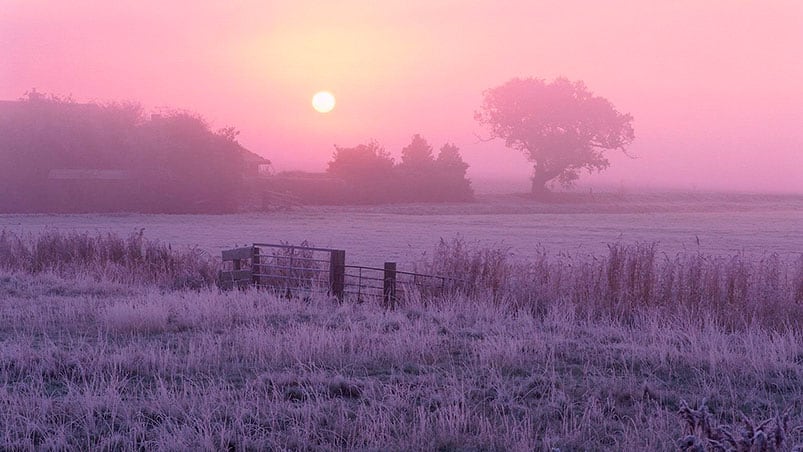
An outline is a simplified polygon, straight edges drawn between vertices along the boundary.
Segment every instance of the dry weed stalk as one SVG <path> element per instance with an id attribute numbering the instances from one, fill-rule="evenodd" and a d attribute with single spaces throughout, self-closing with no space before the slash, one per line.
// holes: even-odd
<path id="1" fill-rule="evenodd" d="M 755 422 L 745 415 L 741 413 L 741 425 L 729 426 L 721 424 L 715 427 L 716 421 L 711 414 L 704 399 L 697 408 L 690 407 L 686 402 L 682 400 L 679 414 L 685 423 L 688 434 L 679 440 L 680 449 L 685 452 L 775 452 L 788 450 L 797 451 L 803 451 L 803 445 L 797 445 L 791 448 L 786 447 L 789 429 L 789 410 L 758 423 Z"/>

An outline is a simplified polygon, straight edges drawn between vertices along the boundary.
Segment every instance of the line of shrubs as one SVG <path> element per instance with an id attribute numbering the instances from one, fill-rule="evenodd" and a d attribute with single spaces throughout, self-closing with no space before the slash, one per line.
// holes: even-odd
<path id="1" fill-rule="evenodd" d="M 336 146 L 333 157 L 326 172 L 341 178 L 346 182 L 349 192 L 349 198 L 357 202 L 465 201 L 473 199 L 473 192 L 469 181 L 466 176 L 467 165 L 463 160 L 455 144 L 447 143 L 441 147 L 437 156 L 434 155 L 433 149 L 424 138 L 416 134 L 409 145 L 402 149 L 400 162 L 396 163 L 384 149 L 374 141 L 349 148 Z"/>
<path id="2" fill-rule="evenodd" d="M 315 204 L 369 204 L 411 202 L 457 202 L 473 200 L 474 196 L 470 181 L 466 176 L 468 166 L 461 157 L 458 147 L 450 143 L 443 144 L 436 156 L 433 149 L 424 138 L 416 134 L 409 145 L 402 149 L 400 162 L 396 162 L 386 150 L 375 141 L 351 147 L 335 146 L 335 151 L 325 174 L 293 173 L 282 173 L 268 182 L 270 189 L 275 192 L 288 193 L 297 197 L 300 202 Z"/>

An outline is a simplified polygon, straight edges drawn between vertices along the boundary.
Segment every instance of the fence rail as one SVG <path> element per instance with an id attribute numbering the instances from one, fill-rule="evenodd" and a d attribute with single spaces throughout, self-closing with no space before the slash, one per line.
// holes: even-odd
<path id="1" fill-rule="evenodd" d="M 244 289 L 248 287 L 271 289 L 290 297 L 300 292 L 308 293 L 319 291 L 343 301 L 346 295 L 354 297 L 359 301 L 381 300 L 384 306 L 394 308 L 400 299 L 408 295 L 412 289 L 423 294 L 436 294 L 452 290 L 464 281 L 455 278 L 397 270 L 396 262 L 386 262 L 382 268 L 345 264 L 345 250 L 311 247 L 304 244 L 298 245 L 255 243 L 251 246 L 221 251 L 224 268 L 219 275 L 219 284 L 222 289 Z"/>

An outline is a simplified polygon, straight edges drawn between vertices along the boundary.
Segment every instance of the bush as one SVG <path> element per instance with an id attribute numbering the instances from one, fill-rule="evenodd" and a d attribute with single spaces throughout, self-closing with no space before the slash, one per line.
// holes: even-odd
<path id="1" fill-rule="evenodd" d="M 386 151 L 375 141 L 350 148 L 335 146 L 335 152 L 331 161 L 329 162 L 327 172 L 344 180 L 348 186 L 346 198 L 351 202 L 366 203 L 386 202 L 393 199 L 393 192 L 395 188 L 393 180 L 394 161 Z"/>

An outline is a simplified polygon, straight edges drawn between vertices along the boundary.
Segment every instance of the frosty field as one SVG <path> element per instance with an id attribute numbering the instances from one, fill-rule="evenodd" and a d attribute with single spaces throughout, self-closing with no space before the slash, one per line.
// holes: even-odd
<path id="1" fill-rule="evenodd" d="M 572 304 L 554 304 L 541 313 L 499 305 L 485 298 L 414 302 L 392 312 L 372 303 L 338 305 L 324 299 L 287 301 L 260 293 L 169 292 L 82 280 L 0 273 L 0 445 L 11 450 L 363 450 L 518 451 L 547 450 L 674 450 L 690 429 L 683 423 L 684 400 L 693 406 L 707 398 L 712 423 L 723 422 L 736 438 L 741 438 L 741 413 L 754 422 L 780 415 L 762 429 L 775 442 L 777 424 L 789 447 L 801 443 L 803 418 L 797 403 L 803 395 L 803 344 L 799 330 L 772 331 L 757 327 L 733 331 L 699 316 L 667 315 L 639 307 L 632 312 L 636 321 L 584 318 Z"/>
<path id="2" fill-rule="evenodd" d="M 539 204 L 508 198 L 495 198 L 465 205 L 409 205 L 333 208 L 311 207 L 285 212 L 215 216 L 128 215 L 0 215 L 0 449 L 153 450 L 472 450 L 790 450 L 803 443 L 803 323 L 803 235 L 800 198 L 763 199 L 641 200 L 635 203 Z M 347 297 L 341 304 L 324 294 L 289 299 L 258 290 L 222 292 L 214 286 L 221 248 L 257 241 L 303 241 L 346 249 L 349 261 L 372 265 L 392 258 L 407 266 L 417 261 L 427 273 L 462 276 L 473 289 L 431 295 L 412 293 L 392 309 Z M 209 251 L 198 253 L 185 244 Z"/>
<path id="3" fill-rule="evenodd" d="M 606 253 L 609 243 L 657 242 L 659 251 L 667 253 L 692 252 L 719 255 L 737 253 L 788 255 L 803 252 L 803 196 L 644 195 L 639 197 L 567 204 L 541 204 L 513 197 L 487 196 L 475 203 L 436 205 L 430 204 L 336 207 L 304 207 L 282 212 L 223 215 L 144 215 L 140 214 L 32 215 L 0 215 L 0 227 L 19 233 L 35 233 L 43 230 L 109 232 L 125 236 L 144 227 L 147 237 L 175 245 L 196 246 L 216 254 L 223 248 L 257 242 L 270 243 L 288 242 L 295 245 L 306 239 L 316 246 L 346 249 L 348 262 L 364 265 L 378 265 L 385 261 L 396 261 L 405 266 L 429 253 L 438 239 L 460 236 L 466 240 L 488 246 L 510 247 L 515 257 L 526 259 L 542 248 L 552 254 L 561 252 L 582 255 Z"/>

